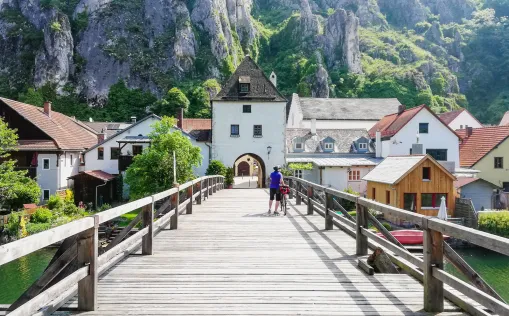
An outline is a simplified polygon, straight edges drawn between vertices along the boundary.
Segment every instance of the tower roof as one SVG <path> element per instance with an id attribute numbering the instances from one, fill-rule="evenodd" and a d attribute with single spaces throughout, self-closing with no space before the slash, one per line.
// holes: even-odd
<path id="1" fill-rule="evenodd" d="M 250 56 L 246 56 L 236 70 L 228 80 L 217 96 L 212 99 L 215 101 L 227 101 L 244 100 L 263 101 L 286 102 L 285 98 L 265 75 L 262 70 L 253 60 Z M 240 84 L 246 84 L 250 86 L 248 92 L 240 92 Z"/>

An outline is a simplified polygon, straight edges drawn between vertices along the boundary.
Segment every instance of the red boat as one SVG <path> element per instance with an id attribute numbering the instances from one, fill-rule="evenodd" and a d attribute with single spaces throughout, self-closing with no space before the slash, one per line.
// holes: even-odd
<path id="1" fill-rule="evenodd" d="M 419 245 L 423 244 L 423 231 L 417 230 L 398 230 L 396 231 L 392 231 L 390 232 L 401 244 L 406 245 Z M 383 238 L 385 238 L 382 233 L 377 233 L 377 235 Z M 444 239 L 448 239 L 450 237 L 445 235 L 444 234 Z"/>

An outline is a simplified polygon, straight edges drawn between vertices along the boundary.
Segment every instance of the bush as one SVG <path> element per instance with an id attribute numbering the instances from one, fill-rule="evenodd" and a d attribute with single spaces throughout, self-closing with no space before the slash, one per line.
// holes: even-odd
<path id="1" fill-rule="evenodd" d="M 389 231 L 392 231 L 393 230 L 391 225 L 389 223 L 385 222 L 381 224 Z"/>
<path id="2" fill-rule="evenodd" d="M 104 203 L 106 204 L 101 205 L 98 209 L 98 212 L 102 212 L 112 208 L 110 204 Z"/>
<path id="3" fill-rule="evenodd" d="M 59 197 L 61 196 L 53 195 L 49 198 L 47 206 L 50 210 L 61 209 L 64 207 L 64 201 Z"/>
<path id="4" fill-rule="evenodd" d="M 356 218 L 356 211 L 352 211 L 348 212 L 349 215 L 355 218 Z"/>
<path id="5" fill-rule="evenodd" d="M 209 165 L 206 172 L 206 175 L 210 176 L 213 175 L 219 175 L 226 176 L 226 168 L 224 164 L 221 161 L 217 160 L 212 160 Z"/>
<path id="6" fill-rule="evenodd" d="M 500 236 L 504 237 L 509 238 L 509 212 L 505 211 L 500 212 L 480 213 L 478 228 L 483 231 Z"/>
<path id="7" fill-rule="evenodd" d="M 355 202 L 352 202 L 345 199 L 342 199 L 341 202 L 342 206 L 347 210 L 354 210 L 356 209 Z M 360 196 L 360 193 L 359 193 L 355 191 L 350 187 L 348 187 L 348 188 L 343 191 L 345 192 L 356 196 Z"/>
<path id="8" fill-rule="evenodd" d="M 225 185 L 228 186 L 233 185 L 234 183 L 234 169 L 232 167 L 228 167 L 226 171 L 225 180 Z"/>
<path id="9" fill-rule="evenodd" d="M 45 208 L 38 208 L 35 213 L 31 216 L 31 218 L 30 222 L 34 224 L 39 223 L 48 223 L 50 222 L 53 215 L 51 211 Z M 28 231 L 28 226 L 27 229 Z"/>
<path id="10" fill-rule="evenodd" d="M 22 214 L 22 212 L 12 212 L 9 216 L 7 224 L 5 226 L 5 230 L 8 235 L 12 237 L 19 237 L 20 221 L 20 217 Z"/>
<path id="11" fill-rule="evenodd" d="M 26 224 L 26 230 L 29 236 L 49 229 L 52 227 L 51 223 L 31 223 L 33 222 Z"/>

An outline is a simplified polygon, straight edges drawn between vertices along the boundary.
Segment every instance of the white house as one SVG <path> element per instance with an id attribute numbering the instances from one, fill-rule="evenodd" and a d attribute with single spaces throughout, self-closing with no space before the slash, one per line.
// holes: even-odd
<path id="1" fill-rule="evenodd" d="M 71 183 L 67 178 L 78 173 L 80 154 L 97 143 L 98 137 L 94 131 L 75 119 L 52 110 L 50 102 L 46 102 L 42 108 L 3 98 L 0 98 L 0 115 L 10 128 L 16 128 L 19 137 L 17 151 L 11 153 L 11 158 L 18 161 L 16 166 L 18 170 L 26 170 L 28 176 L 36 179 L 42 191 L 41 202 L 48 200 L 50 195 L 54 195 L 57 191 L 66 189 Z"/>
<path id="2" fill-rule="evenodd" d="M 369 131 L 369 135 L 371 139 L 376 141 L 375 145 L 377 157 L 382 157 L 415 154 L 429 154 L 443 165 L 450 171 L 454 172 L 455 169 L 460 167 L 459 152 L 459 146 L 460 138 L 457 134 L 426 106 L 424 105 L 405 110 L 402 105 L 398 112 L 384 117 L 374 126 Z"/>
<path id="3" fill-rule="evenodd" d="M 452 111 L 440 114 L 439 118 L 453 130 L 465 129 L 469 127 L 476 128 L 480 128 L 484 126 L 466 109 L 461 109 L 459 110 Z"/>
<path id="4" fill-rule="evenodd" d="M 288 128 L 286 132 L 287 164 L 296 163 L 310 163 L 314 167 L 310 170 L 294 170 L 294 176 L 322 185 L 341 190 L 351 189 L 362 194 L 366 194 L 367 183 L 361 179 L 382 160 L 376 159 L 374 154 L 375 148 L 365 129 L 304 129 Z"/>
<path id="5" fill-rule="evenodd" d="M 150 140 L 148 136 L 152 130 L 152 125 L 156 122 L 161 120 L 161 118 L 153 114 L 133 123 L 123 130 L 121 130 L 107 138 L 106 133 L 100 136 L 104 140 L 87 150 L 84 154 L 84 171 L 89 171 L 100 170 L 109 174 L 117 175 L 126 170 L 131 163 L 134 156 L 142 153 L 144 149 L 150 146 Z M 201 148 L 202 158 L 202 166 L 195 168 L 195 173 L 199 176 L 203 176 L 208 165 L 209 147 L 202 142 L 198 142 L 195 137 L 181 130 L 182 133 L 190 140 L 193 145 Z"/>
<path id="6" fill-rule="evenodd" d="M 385 98 L 377 99 L 363 98 L 359 99 L 355 98 L 303 98 L 293 93 L 287 120 L 287 128 L 346 129 L 364 129 L 368 130 L 374 126 L 382 117 L 398 111 L 398 107 L 401 103 L 396 98 Z"/>
<path id="7" fill-rule="evenodd" d="M 262 170 L 259 174 L 259 185 L 264 187 L 264 182 L 273 166 L 285 164 L 286 99 L 282 96 L 273 83 L 267 78 L 263 72 L 250 57 L 246 56 L 235 72 L 229 79 L 218 95 L 212 99 L 212 159 L 220 160 L 227 166 L 234 167 L 237 160 L 248 154 L 257 161 Z"/>

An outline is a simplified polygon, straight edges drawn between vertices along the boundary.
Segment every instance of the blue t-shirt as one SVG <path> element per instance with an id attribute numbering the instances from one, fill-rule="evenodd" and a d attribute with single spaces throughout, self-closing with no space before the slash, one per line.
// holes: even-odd
<path id="1" fill-rule="evenodd" d="M 282 174 L 280 172 L 276 171 L 275 171 L 271 173 L 270 177 L 271 181 L 270 188 L 273 189 L 279 189 L 280 183 L 282 178 Z"/>

